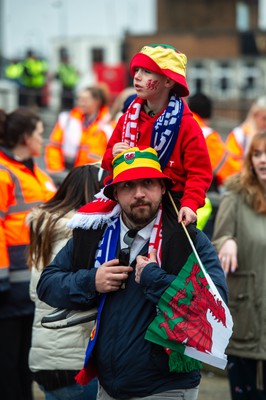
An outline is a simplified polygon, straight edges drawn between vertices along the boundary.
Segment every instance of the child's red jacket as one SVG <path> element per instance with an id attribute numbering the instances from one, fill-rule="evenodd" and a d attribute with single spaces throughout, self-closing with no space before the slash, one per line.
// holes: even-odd
<path id="1" fill-rule="evenodd" d="M 176 144 L 169 161 L 163 172 L 173 180 L 174 184 L 172 191 L 182 191 L 181 203 L 181 207 L 187 206 L 195 212 L 199 208 L 205 205 L 205 201 L 206 193 L 210 186 L 213 175 L 209 156 L 204 136 L 201 129 L 192 114 L 184 100 L 184 109 L 178 136 Z M 158 117 L 158 114 L 153 118 L 148 115 L 141 109 L 138 122 L 138 139 L 137 146 L 150 146 L 151 137 L 154 123 Z M 112 173 L 112 150 L 115 143 L 121 142 L 122 131 L 125 115 L 124 113 L 120 118 L 108 143 L 107 148 L 102 161 L 102 167 Z"/>

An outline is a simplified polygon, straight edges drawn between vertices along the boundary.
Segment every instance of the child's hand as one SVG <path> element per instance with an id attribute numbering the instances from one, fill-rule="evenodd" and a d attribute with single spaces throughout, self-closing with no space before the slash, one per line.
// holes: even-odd
<path id="1" fill-rule="evenodd" d="M 188 207 L 181 207 L 181 208 L 178 213 L 178 221 L 179 223 L 183 222 L 185 226 L 186 226 L 191 223 L 195 222 L 197 219 L 197 215 L 193 210 Z"/>
<path id="2" fill-rule="evenodd" d="M 125 150 L 129 149 L 130 147 L 128 143 L 126 142 L 120 142 L 116 143 L 113 147 L 112 153 L 113 157 L 115 157 L 120 153 Z"/>

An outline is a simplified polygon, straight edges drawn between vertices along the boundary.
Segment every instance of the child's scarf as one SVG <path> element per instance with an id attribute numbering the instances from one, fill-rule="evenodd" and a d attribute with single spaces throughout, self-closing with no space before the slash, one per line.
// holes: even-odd
<path id="1" fill-rule="evenodd" d="M 184 105 L 182 99 L 173 94 L 170 99 L 169 103 L 163 113 L 159 116 L 154 125 L 151 139 L 150 146 L 157 151 L 162 170 L 164 169 L 168 162 L 174 148 L 178 136 Z M 138 120 L 141 108 L 144 102 L 142 98 L 137 97 L 129 106 L 126 112 L 122 133 L 122 142 L 127 141 L 130 147 L 134 147 L 137 146 L 138 138 Z"/>
<path id="2" fill-rule="evenodd" d="M 115 254 L 118 241 L 120 237 L 120 217 L 115 217 L 110 220 L 100 243 L 96 256 L 94 268 L 97 268 L 104 263 L 115 258 Z M 85 356 L 84 367 L 78 374 L 76 378 L 77 383 L 84 385 L 88 383 L 97 373 L 88 363 L 92 355 L 92 352 L 94 348 L 99 330 L 100 324 L 101 314 L 104 304 L 106 298 L 106 294 L 101 294 L 99 297 L 97 319 L 91 333 Z M 149 245 L 148 254 L 150 254 L 151 249 L 156 248 L 157 252 L 157 261 L 160 267 L 161 265 L 161 253 L 162 231 L 161 233 L 162 225 L 162 207 L 160 207 L 153 228 Z"/>

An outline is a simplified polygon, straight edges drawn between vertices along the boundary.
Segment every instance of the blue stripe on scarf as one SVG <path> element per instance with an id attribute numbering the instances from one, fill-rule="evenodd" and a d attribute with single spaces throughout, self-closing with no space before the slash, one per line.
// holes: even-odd
<path id="1" fill-rule="evenodd" d="M 114 219 L 111 225 L 109 225 L 104 234 L 102 240 L 100 244 L 97 252 L 97 256 L 95 260 L 95 268 L 97 268 L 104 263 L 115 258 L 115 255 L 120 233 L 120 221 L 119 217 Z M 92 354 L 97 338 L 98 333 L 99 331 L 101 314 L 107 294 L 100 294 L 98 305 L 97 319 L 94 326 L 95 332 L 93 338 L 90 338 L 86 350 L 84 364 L 85 368 Z"/>
<path id="2" fill-rule="evenodd" d="M 150 146 L 154 148 L 157 151 L 162 170 L 165 168 L 169 160 L 175 146 L 179 131 L 184 107 L 183 101 L 178 97 L 176 95 L 172 95 L 169 103 L 166 109 L 163 114 L 159 117 L 154 125 L 151 140 Z"/>

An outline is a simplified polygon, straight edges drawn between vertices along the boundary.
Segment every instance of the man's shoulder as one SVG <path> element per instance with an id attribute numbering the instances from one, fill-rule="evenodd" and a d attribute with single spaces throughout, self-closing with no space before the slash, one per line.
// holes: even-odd
<path id="1" fill-rule="evenodd" d="M 93 238 L 91 239 L 96 238 L 96 239 L 100 236 L 102 236 L 106 228 L 106 225 L 105 225 L 95 229 L 93 228 L 85 229 L 81 227 L 77 227 L 73 228 L 73 238 L 76 239 L 74 238 L 85 237 L 83 238 L 90 236 Z"/>

